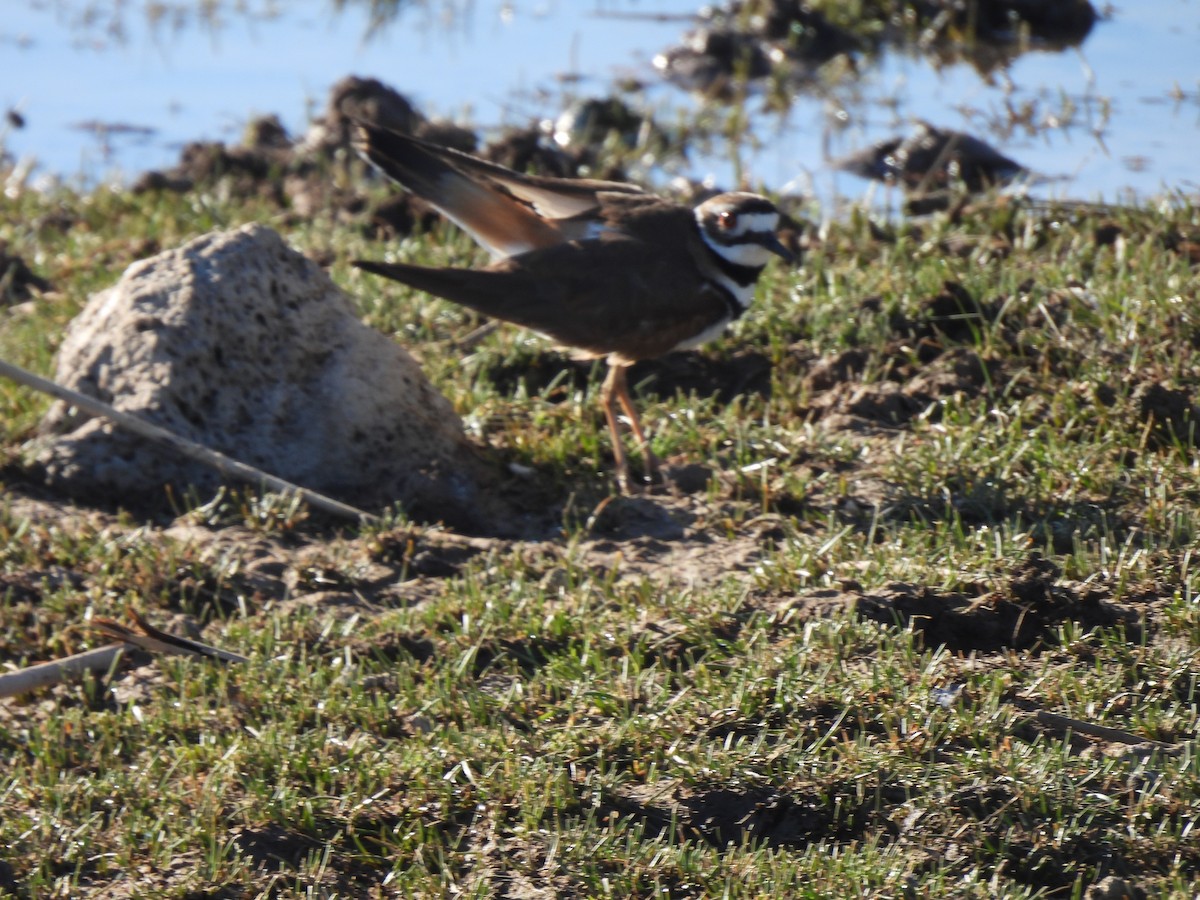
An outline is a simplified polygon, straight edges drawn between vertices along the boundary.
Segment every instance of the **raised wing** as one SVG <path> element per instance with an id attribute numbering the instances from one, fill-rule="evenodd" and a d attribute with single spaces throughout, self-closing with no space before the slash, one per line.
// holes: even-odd
<path id="1" fill-rule="evenodd" d="M 355 147 L 370 162 L 395 181 L 430 204 L 468 233 L 498 260 L 588 235 L 586 218 L 599 207 L 599 193 L 642 194 L 641 189 L 633 185 L 600 181 L 527 177 L 472 156 L 361 122 Z"/>

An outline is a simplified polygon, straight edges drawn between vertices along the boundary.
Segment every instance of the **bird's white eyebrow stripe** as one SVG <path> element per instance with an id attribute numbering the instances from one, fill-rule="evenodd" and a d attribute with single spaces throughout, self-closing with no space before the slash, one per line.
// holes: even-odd
<path id="1" fill-rule="evenodd" d="M 751 213 L 739 215 L 737 224 L 736 233 L 742 235 L 749 233 L 762 233 L 773 232 L 778 226 L 779 217 L 777 213 L 771 212 L 762 212 L 760 213 Z"/>

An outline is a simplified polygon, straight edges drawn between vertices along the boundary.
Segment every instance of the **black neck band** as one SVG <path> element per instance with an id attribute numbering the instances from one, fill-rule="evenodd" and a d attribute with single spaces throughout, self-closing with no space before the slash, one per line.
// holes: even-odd
<path id="1" fill-rule="evenodd" d="M 720 281 L 709 281 L 708 283 L 719 295 L 724 302 L 730 314 L 730 322 L 735 321 L 741 317 L 747 309 L 739 303 L 737 298 L 727 285 Z"/>

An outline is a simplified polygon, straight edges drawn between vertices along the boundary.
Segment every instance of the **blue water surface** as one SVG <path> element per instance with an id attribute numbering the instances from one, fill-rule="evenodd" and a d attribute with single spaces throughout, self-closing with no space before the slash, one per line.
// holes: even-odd
<path id="1" fill-rule="evenodd" d="M 438 0 L 405 9 L 392 24 L 374 28 L 362 4 L 338 10 L 331 0 L 215 2 L 216 24 L 199 20 L 194 1 L 110 5 L 89 0 L 39 0 L 9 6 L 0 25 L 0 105 L 20 112 L 26 127 L 3 126 L 3 148 L 39 175 L 88 183 L 129 179 L 145 169 L 170 166 L 187 140 L 235 140 L 251 116 L 275 112 L 293 135 L 300 135 L 323 105 L 331 84 L 347 74 L 377 77 L 409 95 L 423 111 L 489 129 L 553 117 L 572 97 L 605 95 L 616 79 L 633 76 L 651 84 L 644 101 L 663 116 L 697 109 L 697 102 L 657 80 L 649 61 L 686 31 L 697 0 Z M 755 115 L 759 148 L 742 153 L 743 174 L 751 183 L 814 194 L 823 202 L 866 194 L 867 182 L 831 171 L 828 160 L 904 130 L 912 117 L 972 132 L 1040 173 L 1057 177 L 1037 187 L 1042 194 L 1089 200 L 1117 200 L 1176 192 L 1195 193 L 1200 173 L 1200 0 L 1146 0 L 1110 8 L 1080 50 L 1024 54 L 1005 72 L 987 79 L 963 63 L 936 70 L 924 60 L 894 53 L 867 67 L 857 81 L 799 95 L 789 113 Z M 729 185 L 735 175 L 728 153 L 692 157 L 690 176 Z M 1034 127 L 1013 127 L 1014 109 Z"/>

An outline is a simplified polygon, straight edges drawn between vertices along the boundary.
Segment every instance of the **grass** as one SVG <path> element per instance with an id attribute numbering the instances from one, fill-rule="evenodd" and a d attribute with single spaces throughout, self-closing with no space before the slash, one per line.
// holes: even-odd
<path id="1" fill-rule="evenodd" d="M 1152 896 L 1192 897 L 1197 889 L 1200 771 L 1195 750 L 1200 638 L 1196 445 L 1196 267 L 1189 253 L 1200 213 L 1181 197 L 1140 208 L 1098 210 L 987 204 L 916 224 L 880 225 L 856 215 L 815 237 L 800 270 L 769 269 L 748 321 L 702 353 L 638 369 L 644 415 L 661 457 L 709 466 L 714 477 L 689 494 L 609 499 L 607 435 L 594 398 L 599 378 L 514 329 L 500 328 L 463 360 L 444 348 L 479 324 L 455 308 L 361 276 L 345 261 L 382 250 L 332 215 L 297 221 L 267 202 L 216 189 L 183 195 L 21 194 L 0 198 L 0 238 L 58 290 L 3 310 L 2 356 L 47 374 L 67 321 L 131 262 L 208 230 L 273 221 L 295 247 L 326 259 L 369 323 L 410 346 L 486 448 L 537 473 L 509 487 L 562 526 L 551 539 L 469 539 L 403 520 L 362 529 L 324 525 L 287 504 L 233 490 L 171 522 L 73 505 L 30 484 L 17 460 L 47 401 L 0 384 L 6 491 L 0 510 L 0 659 L 12 666 L 65 655 L 95 642 L 85 622 L 133 604 L 167 627 L 199 626 L 207 640 L 251 657 L 241 668 L 167 659 L 0 705 L 1 888 L 19 896 L 823 896 L 1072 897 L 1112 874 Z M 391 246 L 405 258 L 465 266 L 479 255 L 461 235 L 441 228 Z M 1040 709 L 1131 732 L 1161 744 L 1121 745 L 1053 728 L 1035 718 Z"/>

